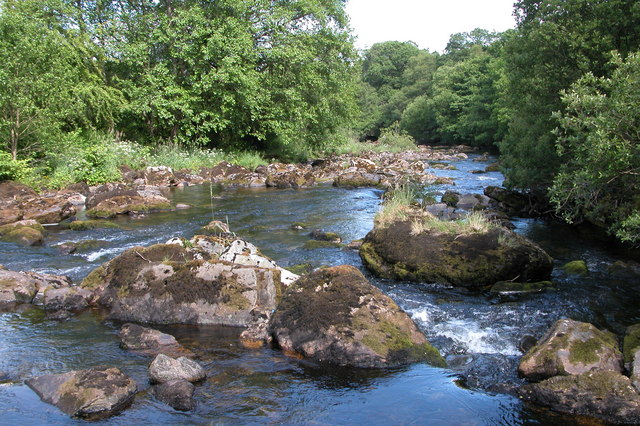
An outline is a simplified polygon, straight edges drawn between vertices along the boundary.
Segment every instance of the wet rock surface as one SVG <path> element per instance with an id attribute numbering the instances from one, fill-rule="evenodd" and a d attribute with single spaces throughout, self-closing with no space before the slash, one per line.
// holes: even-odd
<path id="1" fill-rule="evenodd" d="M 70 416 L 91 420 L 106 418 L 117 414 L 129 406 L 133 401 L 137 388 L 136 383 L 117 368 L 99 367 L 91 369 L 65 373 L 40 376 L 27 380 L 26 384 L 37 393 L 42 400 L 55 406 Z"/>
<path id="2" fill-rule="evenodd" d="M 443 367 L 445 362 L 436 349 L 432 347 L 410 318 L 387 296 L 368 282 L 358 270 L 351 266 L 339 266 L 319 270 L 302 277 L 287 290 L 270 323 L 269 330 L 278 346 L 286 352 L 295 353 L 322 363 L 364 368 L 393 366 L 417 362 L 426 362 Z"/>

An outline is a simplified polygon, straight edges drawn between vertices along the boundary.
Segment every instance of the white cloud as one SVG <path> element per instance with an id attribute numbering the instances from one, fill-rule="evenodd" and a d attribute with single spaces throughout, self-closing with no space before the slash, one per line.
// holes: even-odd
<path id="1" fill-rule="evenodd" d="M 514 0 L 415 0 L 348 0 L 346 8 L 354 33 L 358 38 L 356 44 L 357 48 L 366 48 L 377 42 L 393 40 L 400 41 L 414 41 L 422 48 L 442 52 L 452 33 L 467 32 L 477 27 L 493 31 L 502 31 L 515 27 L 515 20 L 512 15 Z"/>

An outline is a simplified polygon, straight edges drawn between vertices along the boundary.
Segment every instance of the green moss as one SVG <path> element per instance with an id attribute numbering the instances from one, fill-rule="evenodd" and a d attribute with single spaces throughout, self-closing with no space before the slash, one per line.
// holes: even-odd
<path id="1" fill-rule="evenodd" d="M 592 338 L 585 341 L 577 340 L 572 342 L 569 348 L 569 362 L 576 363 L 588 364 L 597 362 L 599 359 L 597 352 L 601 345 L 597 339 Z"/>
<path id="2" fill-rule="evenodd" d="M 304 244 L 303 249 L 307 250 L 311 250 L 321 248 L 337 248 L 342 247 L 342 244 L 340 243 L 333 242 L 329 241 L 309 240 Z"/>
<path id="3" fill-rule="evenodd" d="M 15 229 L 30 228 L 39 231 L 40 233 L 44 233 L 45 231 L 44 227 L 41 224 L 37 223 L 32 224 L 28 225 L 18 225 L 11 223 L 13 224 L 8 224 L 0 226 L 0 236 L 11 233 L 11 232 L 17 230 Z"/>
<path id="4" fill-rule="evenodd" d="M 313 271 L 313 269 L 314 269 L 312 265 L 308 263 L 303 263 L 305 264 L 299 264 L 290 266 L 286 268 L 289 271 L 297 275 L 302 275 L 307 274 Z"/>
<path id="5" fill-rule="evenodd" d="M 114 211 L 104 210 L 94 208 L 94 209 L 87 210 L 86 215 L 91 218 L 104 219 L 111 218 L 115 217 L 118 213 Z"/>
<path id="6" fill-rule="evenodd" d="M 104 220 L 88 220 L 84 221 L 74 221 L 69 224 L 69 228 L 75 231 L 79 231 L 95 229 L 104 228 L 119 228 L 119 226 L 112 222 Z"/>
<path id="7" fill-rule="evenodd" d="M 106 271 L 103 266 L 99 266 L 99 267 L 90 272 L 85 279 L 81 282 L 80 287 L 92 290 L 98 287 L 105 282 Z"/>
<path id="8" fill-rule="evenodd" d="M 18 227 L 10 231 L 1 237 L 2 241 L 13 242 L 19 244 L 30 246 L 41 244 L 43 241 L 43 236 L 41 232 L 34 228 L 25 226 L 26 227 Z"/>
<path id="9" fill-rule="evenodd" d="M 574 275 L 585 275 L 589 272 L 585 261 L 581 260 L 572 261 L 567 263 L 562 268 L 567 274 Z"/>
<path id="10" fill-rule="evenodd" d="M 420 344 L 413 343 L 409 334 L 401 329 L 398 325 L 386 320 L 382 320 L 376 323 L 370 324 L 366 327 L 367 333 L 362 339 L 362 343 L 381 356 L 389 360 L 401 357 L 406 358 L 410 361 L 426 362 L 432 365 L 440 367 L 446 367 L 446 362 L 437 349 L 428 343 Z M 358 320 L 362 321 L 362 318 L 357 318 L 354 325 L 363 328 L 363 324 L 357 324 Z"/>
<path id="11" fill-rule="evenodd" d="M 292 229 L 300 230 L 301 229 L 307 229 L 309 225 L 307 223 L 301 222 L 294 222 L 291 226 Z"/>
<path id="12" fill-rule="evenodd" d="M 623 344 L 623 348 L 624 362 L 627 363 L 632 362 L 634 353 L 640 348 L 640 324 L 636 324 L 627 328 Z"/>

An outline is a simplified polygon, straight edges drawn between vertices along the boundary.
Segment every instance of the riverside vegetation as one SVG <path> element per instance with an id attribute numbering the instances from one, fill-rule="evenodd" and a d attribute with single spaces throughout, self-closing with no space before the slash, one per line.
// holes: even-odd
<path id="1" fill-rule="evenodd" d="M 513 5 L 518 27 L 499 34 L 480 29 L 452 35 L 443 53 L 424 51 L 411 42 L 390 41 L 376 44 L 361 53 L 354 49 L 343 0 L 278 2 L 260 0 L 205 3 L 188 0 L 139 0 L 91 2 L 64 0 L 1 0 L 0 9 L 0 179 L 20 180 L 38 188 L 59 188 L 78 181 L 97 184 L 119 179 L 122 164 L 134 169 L 157 165 L 194 170 L 224 160 L 253 168 L 271 158 L 293 160 L 376 147 L 402 149 L 416 142 L 430 144 L 465 144 L 499 152 L 507 186 L 550 200 L 557 216 L 574 223 L 591 222 L 630 245 L 640 242 L 640 219 L 636 189 L 639 185 L 638 105 L 640 9 L 636 3 L 622 0 L 587 2 L 580 0 L 518 0 Z M 365 140 L 380 140 L 380 145 L 361 144 Z"/>

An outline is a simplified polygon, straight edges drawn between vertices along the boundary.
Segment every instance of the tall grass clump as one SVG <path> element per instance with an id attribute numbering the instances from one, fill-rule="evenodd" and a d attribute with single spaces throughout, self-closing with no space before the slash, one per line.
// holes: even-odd
<path id="1" fill-rule="evenodd" d="M 412 205 L 416 203 L 418 192 L 416 188 L 410 185 L 403 185 L 393 189 L 385 194 L 385 199 L 380 210 L 376 215 L 374 221 L 377 226 L 385 227 L 392 223 L 397 221 L 406 220 L 414 209 Z"/>
<path id="2" fill-rule="evenodd" d="M 484 233 L 497 226 L 497 225 L 485 217 L 481 212 L 474 211 L 469 213 L 464 218 L 452 221 L 439 219 L 433 215 L 429 214 L 423 217 L 415 217 L 411 225 L 411 231 L 413 235 L 418 235 L 426 231 L 455 235 L 464 235 L 476 233 Z"/>

